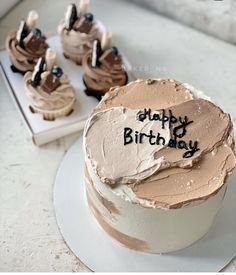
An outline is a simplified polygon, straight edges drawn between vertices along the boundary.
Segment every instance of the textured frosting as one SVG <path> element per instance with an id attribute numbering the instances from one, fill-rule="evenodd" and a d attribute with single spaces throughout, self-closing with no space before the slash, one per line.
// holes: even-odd
<path id="1" fill-rule="evenodd" d="M 193 157 L 184 159 L 182 157 L 182 150 L 165 147 L 154 155 L 157 160 L 164 157 L 160 169 L 144 179 L 126 186 L 134 196 L 150 203 L 140 203 L 146 206 L 166 208 L 177 208 L 196 200 L 203 200 L 214 194 L 222 187 L 228 175 L 234 167 L 236 163 L 235 156 L 233 151 L 234 143 L 233 139 L 230 135 L 232 126 L 230 116 L 210 102 L 202 99 L 195 99 L 196 95 L 191 91 L 191 87 L 180 83 L 176 81 L 167 79 L 165 80 L 139 80 L 131 83 L 126 86 L 115 88 L 105 96 L 94 112 L 96 118 L 107 110 L 115 109 L 120 106 L 132 109 L 152 108 L 154 110 L 167 109 L 171 109 L 176 116 L 188 115 L 194 122 L 188 126 L 188 130 L 184 139 L 189 140 L 189 139 L 198 140 L 200 150 L 195 153 Z M 103 127 L 111 129 L 113 133 L 118 129 L 115 125 L 111 126 L 112 121 L 118 120 L 114 115 L 109 123 Z M 115 192 L 120 192 L 123 187 L 120 187 L 119 175 L 116 175 L 118 185 L 113 188 Z M 108 144 L 102 142 L 103 133 L 101 124 L 99 130 L 100 144 Z M 104 174 L 108 172 L 105 165 L 101 180 L 108 184 L 109 180 L 104 181 Z M 131 155 L 129 161 L 125 161 L 128 167 L 132 157 Z M 119 169 L 117 162 L 113 169 Z M 114 185 L 114 181 L 112 179 L 110 183 Z M 85 145 L 87 132 L 85 132 Z M 117 154 L 122 154 L 118 149 Z M 97 173 L 97 168 L 93 171 Z M 95 131 L 92 135 L 96 136 Z M 87 129 L 90 127 L 87 123 Z"/>
<path id="2" fill-rule="evenodd" d="M 217 192 L 224 182 L 228 174 L 235 166 L 235 157 L 233 154 L 229 142 L 225 142 L 223 146 L 219 146 L 219 148 L 203 156 L 202 160 L 193 167 L 184 169 L 182 168 L 172 168 L 163 170 L 149 178 L 145 180 L 139 185 L 132 186 L 134 193 L 140 198 L 146 199 L 154 202 L 158 205 L 164 207 L 179 208 L 183 203 L 186 203 L 200 199 L 206 199 Z"/>
<path id="3" fill-rule="evenodd" d="M 46 42 L 46 38 L 42 36 L 42 43 L 40 48 L 38 51 L 34 52 L 26 48 L 24 50 L 21 46 L 20 47 L 16 41 L 16 32 L 12 32 L 7 38 L 6 43 L 6 47 L 8 51 L 11 61 L 15 66 L 18 69 L 24 72 L 27 71 L 33 71 L 35 65 L 38 59 L 44 55 L 48 46 Z"/>
<path id="4" fill-rule="evenodd" d="M 117 88 L 112 88 L 103 98 L 103 99 L 96 108 L 95 112 L 112 107 L 122 106 L 133 109 L 139 109 L 148 107 L 155 110 L 165 109 L 171 106 L 176 105 L 189 100 L 193 99 L 194 97 L 190 89 L 186 88 L 183 84 L 174 80 L 166 80 L 138 80 L 130 83 L 125 86 Z"/>
<path id="5" fill-rule="evenodd" d="M 87 88 L 101 93 L 102 94 L 106 93 L 111 87 L 125 85 L 127 82 L 127 74 L 122 65 L 118 68 L 111 68 L 111 69 L 106 67 L 101 64 L 100 66 L 92 67 L 91 64 L 92 51 L 90 51 L 84 56 L 83 61 L 83 66 L 84 74 L 83 78 Z"/>
<path id="6" fill-rule="evenodd" d="M 66 75 L 64 73 L 60 78 L 60 84 L 53 92 L 49 94 L 44 91 L 43 90 L 41 86 L 39 84 L 36 88 L 31 85 L 32 72 L 27 72 L 24 77 L 24 83 L 27 97 L 28 97 L 33 106 L 41 110 L 50 111 L 61 109 L 69 105 L 74 101 L 75 101 L 75 94 L 74 90 L 69 81 Z"/>
<path id="7" fill-rule="evenodd" d="M 170 133 L 169 129 L 162 129 L 161 125 L 158 125 L 154 122 L 136 122 L 134 118 L 139 110 L 133 110 L 120 107 L 115 107 L 93 115 L 88 123 L 88 128 L 86 128 L 84 134 L 86 138 L 85 148 L 87 156 L 91 159 L 94 169 L 102 180 L 107 182 L 108 184 L 123 183 L 132 181 L 139 181 L 146 178 L 154 173 L 160 167 L 162 158 L 156 159 L 154 157 L 155 153 L 165 147 L 161 144 L 155 147 L 151 146 L 146 147 L 141 144 L 138 145 L 134 143 L 126 148 L 122 141 L 123 136 L 122 128 L 127 127 L 135 128 L 138 131 L 159 131 L 168 141 L 170 137 Z M 94 142 L 94 136 L 98 135 L 99 130 L 100 139 L 96 142 Z M 113 125 L 108 132 L 107 130 L 107 125 Z M 122 162 L 121 160 L 127 160 Z"/>
<path id="8" fill-rule="evenodd" d="M 187 131 L 184 140 L 190 140 L 199 142 L 199 149 L 192 157 L 188 158 L 182 158 L 182 150 L 177 150 L 167 147 L 164 148 L 160 151 L 155 154 L 155 158 L 165 157 L 164 167 L 172 167 L 176 166 L 183 167 L 192 166 L 194 162 L 196 162 L 206 153 L 213 150 L 215 148 L 220 145 L 228 138 L 232 125 L 229 115 L 225 113 L 219 108 L 212 103 L 206 100 L 202 99 L 195 99 L 169 108 L 176 117 L 184 117 L 185 115 L 194 122 L 187 126 Z"/>
<path id="9" fill-rule="evenodd" d="M 92 49 L 92 45 L 94 40 L 97 39 L 101 39 L 102 34 L 100 30 L 96 21 L 94 21 L 91 29 L 88 34 L 84 33 L 82 33 L 73 29 L 69 31 L 65 28 L 65 23 L 63 19 L 59 24 L 58 29 L 58 33 L 60 37 L 63 50 L 64 53 L 71 59 L 76 62 L 78 61 L 80 63 L 83 57 L 87 52 L 88 50 Z"/>

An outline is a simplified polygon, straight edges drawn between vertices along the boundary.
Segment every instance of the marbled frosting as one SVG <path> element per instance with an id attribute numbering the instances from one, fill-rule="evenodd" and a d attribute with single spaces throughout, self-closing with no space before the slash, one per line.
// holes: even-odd
<path id="1" fill-rule="evenodd" d="M 97 92 L 102 95 L 103 95 L 112 87 L 125 85 L 128 81 L 128 77 L 123 64 L 122 63 L 122 59 L 120 56 L 121 62 L 120 66 L 114 67 L 109 67 L 105 66 L 102 62 L 97 66 L 96 67 L 92 67 L 91 63 L 92 55 L 92 51 L 89 51 L 85 56 L 83 60 L 83 66 L 84 74 L 83 78 L 86 86 L 88 90 L 96 91 Z"/>
<path id="2" fill-rule="evenodd" d="M 28 48 L 23 48 L 17 43 L 16 38 L 16 32 L 12 32 L 7 38 L 6 43 L 6 48 L 9 54 L 12 64 L 18 69 L 23 72 L 29 71 L 33 71 L 35 65 L 36 65 L 37 61 L 40 57 L 44 56 L 48 46 L 46 42 L 46 39 L 43 35 L 41 38 L 41 43 L 40 48 L 36 51 L 32 51 Z"/>
<path id="3" fill-rule="evenodd" d="M 98 24 L 94 20 L 91 30 L 87 33 L 83 33 L 79 31 L 73 30 L 75 29 L 67 30 L 65 27 L 65 23 L 63 19 L 59 24 L 58 29 L 58 33 L 60 37 L 62 48 L 64 55 L 76 63 L 80 65 L 84 56 L 92 47 L 93 42 L 96 38 L 101 39 L 102 35 L 100 28 L 99 30 Z"/>

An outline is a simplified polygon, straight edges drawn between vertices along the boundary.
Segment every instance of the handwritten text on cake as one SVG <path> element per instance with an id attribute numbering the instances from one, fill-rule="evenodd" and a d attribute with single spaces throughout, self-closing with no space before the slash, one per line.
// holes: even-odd
<path id="1" fill-rule="evenodd" d="M 171 134 L 171 138 L 167 143 L 165 139 L 159 132 L 153 134 L 153 130 L 150 130 L 149 133 L 145 133 L 136 131 L 128 127 L 124 127 L 124 146 L 134 142 L 137 144 L 142 144 L 148 141 L 150 145 L 161 145 L 173 148 L 187 150 L 183 154 L 183 158 L 189 158 L 193 156 L 196 152 L 200 150 L 198 147 L 198 141 L 191 141 L 193 140 L 186 141 L 182 139 L 186 134 L 188 126 L 194 122 L 189 120 L 187 116 L 181 117 L 177 117 L 172 114 L 171 110 L 168 110 L 168 114 L 164 109 L 160 112 L 152 113 L 151 109 L 146 109 L 146 108 L 142 111 L 137 113 L 137 120 L 142 122 L 147 119 L 150 121 L 156 121 L 162 124 L 162 130 L 166 127 L 170 128 Z"/>

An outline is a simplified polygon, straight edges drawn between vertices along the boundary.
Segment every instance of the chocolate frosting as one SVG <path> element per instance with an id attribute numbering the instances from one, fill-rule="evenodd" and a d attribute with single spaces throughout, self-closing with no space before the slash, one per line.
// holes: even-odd
<path id="1" fill-rule="evenodd" d="M 96 21 L 91 22 L 92 25 L 88 33 L 77 31 L 74 29 L 68 30 L 66 29 L 64 20 L 62 20 L 59 25 L 58 28 L 58 33 L 60 37 L 63 50 L 64 53 L 71 59 L 75 62 L 81 63 L 81 61 L 83 57 L 88 51 L 88 50 L 92 49 L 93 41 L 96 39 L 101 39 L 102 35 L 101 31 L 100 30 Z"/>
<path id="2" fill-rule="evenodd" d="M 98 105 L 95 110 L 95 112 L 106 109 L 112 107 L 122 106 L 133 109 L 150 108 L 156 110 L 164 109 L 187 101 L 193 99 L 194 97 L 191 91 L 178 81 L 170 79 L 154 80 L 138 80 L 130 83 L 125 86 L 117 88 L 114 88 L 107 93 L 103 98 L 103 99 Z"/>
<path id="3" fill-rule="evenodd" d="M 61 109 L 72 103 L 75 99 L 75 94 L 74 90 L 69 81 L 69 80 L 65 74 L 63 74 L 60 78 L 60 84 L 53 92 L 49 93 L 45 92 L 42 87 L 43 80 L 41 80 L 41 84 L 35 87 L 34 88 L 31 84 L 32 72 L 27 72 L 24 77 L 24 82 L 26 93 L 33 106 L 41 110 L 51 111 Z M 42 77 L 43 78 L 41 79 L 45 79 L 50 72 L 43 72 Z"/>
<path id="4" fill-rule="evenodd" d="M 133 143 L 129 146 L 125 147 L 122 141 L 123 137 L 123 133 L 122 128 L 127 127 L 134 127 L 138 131 L 142 130 L 149 131 L 159 131 L 168 141 L 170 137 L 170 133 L 169 129 L 162 129 L 161 125 L 157 125 L 156 122 L 140 122 L 135 119 L 138 110 L 133 110 L 120 107 L 115 107 L 98 113 L 91 117 L 84 132 L 86 138 L 85 149 L 88 156 L 94 169 L 101 179 L 108 184 L 124 183 L 143 180 L 159 169 L 162 162 L 161 159 L 155 159 L 154 157 L 155 153 L 165 147 L 161 144 L 157 146 L 145 146 L 142 144 L 138 144 Z M 98 128 L 100 139 L 96 142 L 94 142 L 94 138 L 98 133 Z M 108 132 L 106 125 L 112 125 Z"/>
<path id="5" fill-rule="evenodd" d="M 40 37 L 40 44 L 36 51 L 35 52 L 35 47 L 31 49 L 31 48 L 27 47 L 27 44 L 24 49 L 17 43 L 16 38 L 16 32 L 12 32 L 7 38 L 6 43 L 6 48 L 9 54 L 12 64 L 18 69 L 24 72 L 29 71 L 33 71 L 34 67 L 36 63 L 39 58 L 45 55 L 46 50 L 48 46 L 46 42 L 46 38 L 43 36 Z M 31 33 L 28 35 L 32 35 Z"/>
<path id="6" fill-rule="evenodd" d="M 219 108 L 212 103 L 206 100 L 202 99 L 194 99 L 175 106 L 168 108 L 176 117 L 182 117 L 186 116 L 194 122 L 187 126 L 187 131 L 184 137 L 184 140 L 190 141 L 190 140 L 198 142 L 199 150 L 195 152 L 193 156 L 189 158 L 183 158 L 183 154 L 181 150 L 171 149 L 173 148 L 166 147 L 159 151 L 155 153 L 155 158 L 160 158 L 164 155 L 165 161 L 163 167 L 170 167 L 176 166 L 183 167 L 192 166 L 194 162 L 196 162 L 206 153 L 212 150 L 223 143 L 228 137 L 232 126 L 231 120 L 229 115 L 225 113 Z"/>
<path id="7" fill-rule="evenodd" d="M 95 110 L 91 119 L 96 116 L 102 118 L 104 111 L 110 112 L 114 114 L 112 110 L 127 108 L 137 110 L 137 109 L 150 108 L 154 110 L 171 109 L 173 114 L 177 116 L 187 116 L 194 122 L 188 125 L 187 132 L 183 139 L 187 140 L 191 139 L 199 141 L 199 149 L 192 157 L 184 159 L 182 150 L 174 148 L 165 147 L 160 150 L 153 152 L 155 156 L 154 161 L 147 153 L 147 157 L 150 161 L 150 169 L 155 161 L 161 161 L 161 163 L 155 171 L 151 170 L 151 175 L 147 173 L 147 177 L 136 180 L 139 175 L 139 171 L 137 168 L 137 175 L 133 176 L 134 181 L 121 181 L 124 176 L 123 170 L 119 178 L 118 174 L 115 181 L 107 179 L 104 175 L 108 175 L 111 171 L 105 164 L 102 168 L 103 176 L 99 175 L 98 171 L 92 163 L 94 173 L 98 175 L 105 184 L 111 184 L 115 189 L 123 183 L 129 184 L 125 187 L 129 187 L 141 204 L 147 207 L 172 208 L 178 208 L 191 202 L 196 201 L 200 202 L 217 193 L 225 183 L 228 176 L 236 165 L 236 160 L 234 152 L 234 140 L 232 136 L 232 125 L 230 116 L 223 111 L 208 100 L 198 98 L 198 96 L 204 97 L 204 95 L 188 85 L 169 79 L 159 80 L 139 80 L 131 83 L 123 87 L 118 87 L 108 92 Z M 110 121 L 119 121 L 118 117 L 111 115 L 111 118 L 105 121 L 104 128 L 111 129 L 113 133 L 120 128 Z M 97 146 L 97 150 L 101 150 L 102 157 L 102 148 L 108 146 L 105 150 L 109 153 L 109 145 L 103 137 L 102 125 L 99 125 L 98 133 L 102 147 Z M 95 161 L 98 167 L 100 159 L 91 159 L 91 153 L 86 155 L 90 164 Z M 131 159 L 136 161 L 135 156 L 125 160 L 128 172 Z M 85 131 L 84 140 L 86 150 L 88 132 Z M 116 162 L 112 169 L 119 171 L 119 166 Z M 121 147 L 116 155 L 122 155 Z M 138 155 L 141 147 L 136 145 Z M 89 120 L 86 129 L 90 127 L 91 120 Z M 112 152 L 115 153 L 115 148 L 112 148 Z M 112 145 L 116 147 L 117 141 Z M 94 129 L 92 134 L 96 136 Z M 150 203 L 142 203 L 143 200 Z M 170 128 L 170 132 L 172 136 L 172 129 Z"/>
<path id="8" fill-rule="evenodd" d="M 187 204 L 192 201 L 204 200 L 216 193 L 224 183 L 229 173 L 235 166 L 235 157 L 232 151 L 230 142 L 225 141 L 224 145 L 219 147 L 213 151 L 204 155 L 201 160 L 192 167 L 184 169 L 182 168 L 171 168 L 163 170 L 147 179 L 145 179 L 142 183 L 132 186 L 134 193 L 140 198 L 146 199 L 150 201 L 154 201 L 156 206 L 168 208 L 178 208 L 185 204 Z"/>
<path id="9" fill-rule="evenodd" d="M 83 78 L 87 88 L 101 93 L 102 94 L 106 93 L 111 87 L 117 86 L 121 86 L 126 84 L 128 79 L 127 78 L 127 74 L 124 69 L 122 65 L 122 59 L 120 55 L 118 55 L 119 59 L 119 66 L 115 63 L 110 66 L 111 67 L 107 66 L 107 62 L 103 64 L 103 59 L 100 58 L 100 63 L 97 67 L 92 67 L 91 62 L 92 62 L 91 57 L 92 59 L 92 51 L 90 51 L 84 56 L 83 61 L 83 66 L 84 74 Z"/>

